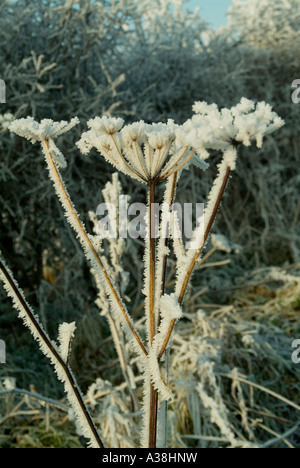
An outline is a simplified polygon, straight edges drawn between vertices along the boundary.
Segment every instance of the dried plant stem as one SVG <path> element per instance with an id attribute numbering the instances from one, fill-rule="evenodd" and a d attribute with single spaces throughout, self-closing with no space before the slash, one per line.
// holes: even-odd
<path id="1" fill-rule="evenodd" d="M 169 244 L 168 230 L 169 228 L 168 223 L 165 227 L 166 231 L 161 233 L 162 237 L 159 242 L 163 242 L 165 247 L 162 261 L 162 268 L 161 272 L 158 277 L 160 287 L 157 293 L 156 301 L 159 303 L 160 299 L 165 293 L 166 282 L 167 262 L 167 248 Z M 169 195 L 169 199 L 165 201 L 168 205 L 170 211 L 175 198 L 176 188 L 178 180 L 178 174 L 176 171 L 171 177 L 170 181 L 171 185 L 171 192 Z M 168 432 L 168 406 L 167 402 L 164 402 L 165 408 L 165 439 L 164 444 L 167 448 Z M 161 322 L 161 314 L 160 309 L 158 306 L 157 327 L 159 329 Z M 166 370 L 167 384 L 168 382 L 168 365 L 169 355 L 167 355 L 166 364 Z M 168 188 L 166 190 L 168 193 Z"/>
<path id="2" fill-rule="evenodd" d="M 165 252 L 163 260 L 163 267 L 162 271 L 161 284 L 160 297 L 164 295 L 166 286 L 166 282 L 167 262 L 167 256 Z M 172 186 L 170 198 L 168 202 L 169 208 L 170 210 L 174 201 L 178 179 L 178 173 L 176 172 L 172 177 Z M 167 235 L 167 233 L 165 233 L 165 247 L 168 247 L 169 241 L 170 241 Z M 158 319 L 158 328 L 160 325 L 161 318 L 159 312 Z M 168 226 L 165 228 L 168 229 Z"/>
<path id="3" fill-rule="evenodd" d="M 133 336 L 143 353 L 147 356 L 147 351 L 140 338 L 123 305 L 119 294 L 115 289 L 107 272 L 104 265 L 87 234 L 80 220 L 65 188 L 59 172 L 54 162 L 53 158 L 49 149 L 48 143 L 45 139 L 43 142 L 48 159 L 48 164 L 51 169 L 50 178 L 52 174 L 55 178 L 54 183 L 57 183 L 59 187 L 59 191 L 65 204 L 68 208 L 69 213 L 72 215 L 72 226 L 80 235 L 84 241 L 86 246 L 92 254 L 96 262 L 99 266 L 111 295 L 116 302 L 123 317 L 132 333 Z"/>
<path id="4" fill-rule="evenodd" d="M 227 185 L 231 170 L 228 166 L 221 185 L 218 196 L 208 223 L 202 240 L 199 247 L 191 260 L 188 270 L 183 282 L 180 293 L 179 298 L 179 303 L 182 304 L 188 284 L 198 259 L 206 242 L 214 222 Z M 158 359 L 160 360 L 164 353 L 169 341 L 176 322 L 176 320 L 172 320 L 167 334 L 159 354 Z"/>
<path id="5" fill-rule="evenodd" d="M 155 259 L 156 255 L 155 248 L 155 220 L 154 215 L 155 193 L 155 183 L 151 181 L 149 184 L 149 233 L 148 231 L 149 239 L 149 269 L 150 273 L 149 280 L 149 323 L 150 327 L 149 331 L 150 335 L 150 343 L 152 344 L 156 331 L 154 309 L 155 311 Z"/>
<path id="6" fill-rule="evenodd" d="M 155 262 L 156 256 L 155 233 L 155 219 L 154 214 L 155 192 L 155 182 L 150 180 L 149 185 L 149 227 L 148 231 L 149 239 L 149 312 L 149 333 L 150 345 L 152 345 L 156 333 L 155 312 Z M 156 448 L 157 419 L 158 403 L 158 393 L 151 381 L 150 386 L 150 396 L 149 427 L 149 448 Z"/>
<path id="7" fill-rule="evenodd" d="M 226 374 L 220 373 L 219 376 L 229 379 L 236 380 L 242 383 L 244 383 L 261 391 L 266 393 L 279 400 L 292 407 L 298 411 L 300 412 L 300 406 L 292 401 L 288 399 L 266 387 L 250 381 L 240 376 L 231 374 Z"/>
<path id="8" fill-rule="evenodd" d="M 155 389 L 152 383 L 150 385 L 150 407 L 149 428 L 149 448 L 156 448 L 157 427 L 157 423 L 158 401 L 158 393 Z"/>
<path id="9" fill-rule="evenodd" d="M 20 395 L 26 397 L 28 397 L 33 400 L 40 401 L 44 404 L 51 407 L 56 408 L 67 413 L 69 412 L 70 408 L 69 406 L 65 404 L 50 398 L 48 398 L 33 391 L 28 390 L 15 387 L 13 388 L 9 388 L 4 390 L 0 390 L 0 396 L 9 394 L 14 395 Z M 1 419 L 0 424 L 3 423 L 3 419 Z"/>
<path id="10" fill-rule="evenodd" d="M 143 179 L 148 180 L 150 176 L 145 165 L 144 161 L 139 152 L 138 146 L 136 141 L 134 141 L 134 148 L 136 156 L 143 173 L 144 173 L 145 178 Z"/>
<path id="11" fill-rule="evenodd" d="M 71 387 L 74 399 L 76 400 L 81 411 L 83 419 L 85 420 L 93 437 L 99 448 L 104 448 L 104 445 L 90 415 L 87 407 L 83 400 L 74 377 L 69 366 L 62 358 L 32 312 L 19 288 L 8 270 L 0 258 L 0 268 L 3 275 L 12 292 L 12 297 L 18 305 L 19 310 L 22 309 L 25 314 L 27 319 L 36 332 L 36 334 L 43 345 L 48 351 L 48 352 L 58 364 L 65 377 L 65 381 L 67 381 Z"/>

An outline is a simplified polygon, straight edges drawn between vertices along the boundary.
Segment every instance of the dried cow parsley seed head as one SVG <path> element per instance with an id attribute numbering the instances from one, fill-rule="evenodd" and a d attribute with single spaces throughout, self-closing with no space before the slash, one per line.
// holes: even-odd
<path id="1" fill-rule="evenodd" d="M 284 121 L 272 110 L 271 106 L 264 102 L 260 102 L 256 104 L 252 101 L 242 97 L 240 103 L 230 109 L 223 109 L 219 110 L 215 104 L 209 105 L 205 102 L 196 102 L 193 107 L 195 114 L 192 118 L 183 125 L 181 137 L 184 143 L 188 144 L 194 148 L 203 148 L 224 151 L 230 147 L 242 144 L 246 146 L 250 145 L 252 141 L 256 141 L 258 147 L 262 146 L 264 136 L 270 134 L 284 125 Z"/>
<path id="2" fill-rule="evenodd" d="M 194 156 L 187 147 L 184 148 L 176 143 L 176 131 L 178 127 L 171 119 L 166 123 L 161 123 L 147 124 L 143 121 L 135 122 L 125 126 L 120 130 L 123 122 L 122 119 L 112 119 L 96 117 L 88 122 L 89 130 L 83 134 L 77 145 L 83 154 L 88 154 L 92 148 L 96 148 L 104 157 L 108 161 L 117 169 L 137 180 L 144 183 L 162 180 L 181 168 Z"/>
<path id="3" fill-rule="evenodd" d="M 209 105 L 205 102 L 196 102 L 193 107 L 195 113 L 193 117 L 180 126 L 170 120 L 166 123 L 159 123 L 147 124 L 143 121 L 136 122 L 123 127 L 123 120 L 117 118 L 97 117 L 88 122 L 89 130 L 83 134 L 77 145 L 83 154 L 87 154 L 94 147 L 117 169 L 144 183 L 159 182 L 193 163 L 203 169 L 207 168 L 203 163 L 210 155 L 208 150 L 217 150 L 222 151 L 227 162 L 231 169 L 235 169 L 236 148 L 240 143 L 248 147 L 255 140 L 258 147 L 262 146 L 264 136 L 281 127 L 285 122 L 264 102 L 256 103 L 243 97 L 238 104 L 230 109 L 223 109 L 219 110 L 216 104 Z"/>
<path id="4" fill-rule="evenodd" d="M 38 141 L 42 141 L 49 138 L 54 138 L 61 135 L 65 133 L 71 129 L 79 123 L 79 119 L 76 117 L 69 122 L 64 121 L 56 122 L 50 119 L 43 119 L 40 123 L 36 121 L 31 117 L 27 117 L 27 118 L 16 120 L 9 126 L 10 131 L 16 134 L 29 140 L 33 143 Z"/>
<path id="5" fill-rule="evenodd" d="M 136 143 L 140 144 L 145 142 L 146 138 L 146 130 L 147 124 L 145 124 L 145 122 L 141 120 L 142 121 L 135 122 L 124 127 L 121 132 L 123 144 L 125 145 L 132 146 L 132 144 L 136 142 Z"/>
<path id="6" fill-rule="evenodd" d="M 94 130 L 100 135 L 112 135 L 118 132 L 122 127 L 125 121 L 121 118 L 116 118 L 104 116 L 100 117 L 97 117 L 93 119 L 90 119 L 87 123 L 88 127 Z"/>
<path id="7" fill-rule="evenodd" d="M 31 118 L 30 116 L 24 119 L 15 120 L 9 127 L 10 131 L 18 135 L 27 139 L 32 143 L 41 142 L 44 151 L 45 149 L 45 144 L 47 148 L 50 151 L 57 166 L 63 168 L 67 165 L 66 161 L 63 155 L 54 143 L 53 138 L 57 137 L 67 132 L 79 123 L 79 119 L 76 117 L 69 122 L 64 121 L 56 122 L 50 119 L 43 119 L 40 123 Z"/>

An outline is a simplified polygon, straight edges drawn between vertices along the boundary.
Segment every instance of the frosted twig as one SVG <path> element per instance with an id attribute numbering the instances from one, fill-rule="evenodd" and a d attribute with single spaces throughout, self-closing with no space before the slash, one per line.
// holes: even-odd
<path id="1" fill-rule="evenodd" d="M 160 226 L 160 234 L 158 242 L 157 254 L 156 277 L 156 308 L 157 326 L 160 327 L 160 320 L 159 301 L 165 290 L 166 281 L 167 261 L 169 250 L 168 246 L 169 242 L 168 232 L 169 228 L 169 213 L 175 198 L 176 192 L 176 188 L 179 178 L 179 174 L 176 173 L 167 181 L 163 201 L 163 209 Z"/>
<path id="2" fill-rule="evenodd" d="M 300 406 L 290 400 L 267 388 L 258 384 L 257 384 L 235 374 L 233 375 L 220 373 L 219 376 L 234 380 L 238 380 L 240 382 L 244 383 L 253 387 L 272 396 L 277 399 L 294 408 L 298 411 L 300 411 Z"/>

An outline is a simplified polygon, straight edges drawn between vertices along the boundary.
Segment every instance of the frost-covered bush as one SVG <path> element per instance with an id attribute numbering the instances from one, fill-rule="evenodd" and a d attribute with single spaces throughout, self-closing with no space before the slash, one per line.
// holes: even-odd
<path id="1" fill-rule="evenodd" d="M 259 49 L 267 53 L 277 51 L 278 55 L 283 53 L 288 55 L 291 61 L 297 49 L 298 30 L 300 22 L 299 3 L 297 0 L 277 0 L 273 1 L 267 0 L 252 0 L 254 1 L 233 0 L 233 5 L 229 11 L 229 23 L 228 28 L 239 35 L 245 44 L 257 51 Z"/>
<path id="2" fill-rule="evenodd" d="M 5 80 L 7 87 L 7 103 L 2 109 L 13 114 L 14 118 L 30 114 L 39 118 L 47 117 L 59 120 L 73 113 L 81 116 L 107 110 L 115 103 L 116 88 L 123 79 L 122 73 L 112 77 L 106 70 L 108 56 L 113 48 L 117 51 L 119 42 L 125 41 L 121 20 L 129 15 L 128 10 L 132 11 L 132 2 L 119 2 L 114 6 L 109 2 L 100 2 L 28 1 L 1 1 L 0 28 L 1 45 L 0 60 L 1 78 Z M 0 244 L 8 259 L 16 258 L 19 266 L 21 285 L 26 288 L 38 287 L 35 302 L 40 302 L 46 321 L 50 302 L 52 311 L 58 311 L 57 297 L 64 301 L 64 308 L 66 315 L 77 303 L 79 311 L 84 309 L 85 300 L 76 292 L 85 281 L 81 255 L 75 248 L 67 232 L 62 233 L 60 216 L 44 176 L 40 159 L 34 148 L 13 143 L 1 120 L 1 176 L 1 225 Z M 77 171 L 81 162 L 69 160 L 68 173 L 73 176 L 72 190 L 78 196 L 82 187 L 81 174 Z M 68 277 L 63 266 L 75 262 L 78 266 L 78 276 Z M 90 196 L 89 207 L 95 206 L 94 198 L 98 191 L 96 182 Z M 63 294 L 71 279 L 75 289 L 71 295 Z M 60 245 L 58 249 L 55 233 L 59 233 Z M 65 147 L 66 153 L 71 156 L 73 149 Z M 51 285 L 56 282 L 54 295 Z M 16 224 L 17 218 L 22 222 Z"/>

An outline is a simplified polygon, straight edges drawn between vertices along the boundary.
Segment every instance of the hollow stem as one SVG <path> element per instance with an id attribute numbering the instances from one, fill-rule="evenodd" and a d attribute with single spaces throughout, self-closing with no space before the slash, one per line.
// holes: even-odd
<path id="1" fill-rule="evenodd" d="M 155 262 L 156 258 L 155 231 L 155 215 L 154 211 L 155 195 L 155 182 L 150 180 L 149 185 L 149 229 L 148 233 L 149 237 L 149 312 L 148 310 L 149 318 L 149 331 L 150 347 L 152 344 L 156 333 L 155 312 Z M 149 423 L 149 448 L 156 448 L 157 419 L 158 401 L 158 393 L 151 381 L 150 386 L 150 400 Z"/>
<path id="2" fill-rule="evenodd" d="M 163 264 L 161 279 L 161 282 L 160 297 L 164 295 L 166 286 L 167 261 L 167 255 L 165 254 L 164 253 Z M 178 180 L 178 176 L 177 171 L 172 177 L 172 186 L 170 198 L 168 202 L 169 208 L 170 210 L 171 208 L 175 197 L 176 187 Z M 165 247 L 168 247 L 170 240 L 167 235 L 167 231 L 164 234 L 164 239 Z M 161 320 L 160 313 L 158 315 L 158 325 L 157 323 L 158 328 L 159 328 Z M 166 230 L 168 230 L 168 226 L 166 226 Z"/>

